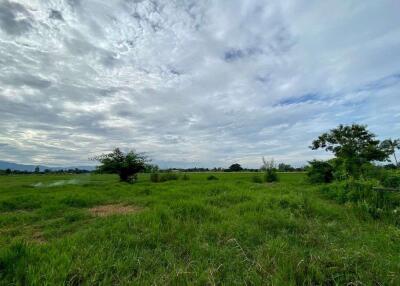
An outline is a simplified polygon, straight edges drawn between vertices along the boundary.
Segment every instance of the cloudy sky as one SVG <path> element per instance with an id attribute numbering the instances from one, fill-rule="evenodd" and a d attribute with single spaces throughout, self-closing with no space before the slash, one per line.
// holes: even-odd
<path id="1" fill-rule="evenodd" d="M 327 157 L 325 153 L 308 150 L 309 143 L 319 134 L 340 124 L 358 123 L 367 124 L 380 138 L 400 136 L 400 2 L 395 0 L 366 1 L 230 0 L 159 0 L 0 0 L 0 159 L 21 163 L 56 165 L 89 164 L 88 158 L 116 147 L 147 152 L 160 166 L 228 166 L 236 161 L 251 168 L 260 166 L 261 156 L 296 165 L 300 165 L 313 158 Z"/>

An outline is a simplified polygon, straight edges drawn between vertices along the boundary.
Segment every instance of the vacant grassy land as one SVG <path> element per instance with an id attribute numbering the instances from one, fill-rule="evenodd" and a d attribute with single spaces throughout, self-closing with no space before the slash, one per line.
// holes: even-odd
<path id="1" fill-rule="evenodd" d="M 364 216 L 350 206 L 337 204 L 327 199 L 316 188 L 305 183 L 303 174 L 280 174 L 280 182 L 275 184 L 252 183 L 253 174 L 239 173 L 214 173 L 219 180 L 205 180 L 209 174 L 189 174 L 190 180 L 169 181 L 162 183 L 151 183 L 146 175 L 140 176 L 138 183 L 131 185 L 118 182 L 117 177 L 106 175 L 33 175 L 0 177 L 0 284 L 39 285 L 128 285 L 194 285 L 216 284 L 325 285 L 400 285 L 400 231 L 396 226 Z"/>

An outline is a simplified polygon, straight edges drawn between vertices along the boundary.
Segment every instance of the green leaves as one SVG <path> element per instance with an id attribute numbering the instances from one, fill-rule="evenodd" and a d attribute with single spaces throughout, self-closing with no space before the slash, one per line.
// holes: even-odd
<path id="1" fill-rule="evenodd" d="M 367 130 L 367 126 L 363 125 L 353 124 L 349 126 L 340 125 L 336 128 L 329 131 L 331 132 L 324 133 L 312 142 L 311 149 L 315 150 L 320 148 L 333 153 L 335 156 L 343 161 L 349 174 L 356 175 L 357 172 L 364 163 L 375 161 L 384 161 L 388 159 L 389 155 L 387 149 L 383 148 L 379 140 L 375 139 L 376 135 Z"/>
<path id="2" fill-rule="evenodd" d="M 142 153 L 137 153 L 132 150 L 125 154 L 118 148 L 115 148 L 112 153 L 104 154 L 93 158 L 102 164 L 97 168 L 100 173 L 115 173 L 119 175 L 121 181 L 129 182 L 133 182 L 136 178 L 136 174 L 146 169 L 147 164 L 150 160 Z"/>

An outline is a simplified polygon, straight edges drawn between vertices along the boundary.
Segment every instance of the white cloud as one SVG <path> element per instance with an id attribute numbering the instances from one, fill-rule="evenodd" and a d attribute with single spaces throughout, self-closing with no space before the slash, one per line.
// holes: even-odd
<path id="1" fill-rule="evenodd" d="M 398 137 L 400 126 L 398 122 L 400 111 L 400 19 L 397 14 L 399 4 L 392 1 L 367 2 L 307 1 L 113 1 L 76 0 L 29 1 L 1 1 L 0 26 L 0 155 L 2 159 L 28 163 L 57 164 L 87 164 L 87 158 L 117 146 L 149 152 L 156 162 L 166 165 L 226 166 L 235 161 L 258 168 L 262 155 L 298 165 L 314 157 L 327 155 L 308 150 L 309 143 L 316 135 L 341 123 L 367 123 L 375 133 L 387 137 Z"/>

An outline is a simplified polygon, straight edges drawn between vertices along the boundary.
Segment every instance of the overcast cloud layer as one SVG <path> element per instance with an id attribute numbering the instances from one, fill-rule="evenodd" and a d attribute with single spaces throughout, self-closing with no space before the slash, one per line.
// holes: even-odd
<path id="1" fill-rule="evenodd" d="M 118 146 L 146 152 L 163 166 L 227 166 L 236 162 L 252 167 L 260 166 L 262 156 L 297 165 L 326 154 L 308 150 L 311 140 L 319 134 L 341 123 L 366 123 L 380 138 L 400 136 L 400 1 L 266 1 L 254 0 L 198 1 L 194 0 L 160 1 L 107 0 L 101 1 L 79 0 L 30 0 L 0 1 L 0 159 L 23 163 L 58 165 L 87 164 L 90 157 Z"/>

